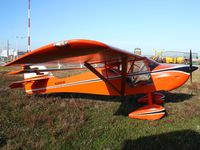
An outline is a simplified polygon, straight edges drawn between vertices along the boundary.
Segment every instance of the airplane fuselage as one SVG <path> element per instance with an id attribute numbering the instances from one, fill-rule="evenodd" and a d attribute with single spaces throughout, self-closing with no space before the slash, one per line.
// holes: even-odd
<path id="1" fill-rule="evenodd" d="M 25 84 L 25 89 L 26 93 L 31 94 L 59 93 L 67 92 L 72 93 L 84 93 L 91 94 L 120 96 L 121 81 L 122 79 L 120 73 L 114 72 L 108 69 L 101 68 L 96 70 L 105 77 L 115 88 L 106 83 L 101 79 L 90 71 L 74 76 L 66 78 L 58 78 L 54 76 L 50 76 L 49 79 L 42 80 L 38 81 L 30 81 Z M 190 75 L 186 70 L 188 66 L 171 66 L 163 64 L 159 64 L 158 66 L 149 73 L 149 79 L 142 79 L 137 82 L 131 82 L 127 79 L 125 86 L 125 95 L 131 95 L 136 94 L 147 93 L 157 91 L 170 91 L 179 87 L 185 83 L 188 79 Z M 165 69 L 165 71 L 161 70 Z"/>

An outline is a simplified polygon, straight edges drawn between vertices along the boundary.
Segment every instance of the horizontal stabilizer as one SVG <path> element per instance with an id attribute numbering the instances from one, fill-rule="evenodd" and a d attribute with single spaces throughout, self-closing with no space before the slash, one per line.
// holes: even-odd
<path id="1" fill-rule="evenodd" d="M 18 71 L 14 71 L 8 72 L 9 75 L 13 75 L 26 73 L 26 71 L 24 70 L 16 70 Z"/>
<path id="2" fill-rule="evenodd" d="M 13 89 L 14 88 L 23 88 L 24 86 L 24 82 L 15 82 L 10 85 L 8 86 Z"/>
<path id="3" fill-rule="evenodd" d="M 49 76 L 43 76 L 41 77 L 33 78 L 20 81 L 14 82 L 10 85 L 8 86 L 11 88 L 23 88 L 25 83 L 28 82 L 36 81 L 43 80 L 47 80 L 51 77 Z"/>

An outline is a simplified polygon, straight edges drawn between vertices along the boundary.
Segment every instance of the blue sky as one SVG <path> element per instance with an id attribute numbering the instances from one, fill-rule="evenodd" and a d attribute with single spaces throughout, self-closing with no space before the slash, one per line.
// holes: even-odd
<path id="1" fill-rule="evenodd" d="M 143 54 L 154 54 L 153 49 L 156 49 L 188 51 L 191 49 L 195 52 L 199 52 L 200 38 L 200 1 L 198 0 L 117 0 L 48 0 L 31 0 L 31 50 L 52 42 L 70 39 L 88 39 L 97 40 L 111 45 L 117 47 L 131 51 L 136 47 L 140 47 Z M 16 36 L 22 37 L 23 36 L 27 36 L 27 6 L 28 0 L 0 0 L 0 48 L 4 48 L 8 39 L 10 40 L 11 47 L 16 48 Z M 18 39 L 19 47 L 21 49 L 27 49 L 27 39 Z"/>

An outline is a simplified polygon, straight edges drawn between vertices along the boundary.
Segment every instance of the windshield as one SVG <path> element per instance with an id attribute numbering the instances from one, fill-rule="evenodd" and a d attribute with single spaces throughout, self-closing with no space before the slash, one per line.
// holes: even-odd
<path id="1" fill-rule="evenodd" d="M 154 63 L 154 62 L 147 59 L 142 60 L 129 62 L 128 67 L 128 74 L 131 76 L 128 76 L 127 81 L 130 86 L 134 86 L 152 83 L 151 77 L 150 73 L 147 73 L 157 66 L 157 63 Z M 144 73 L 145 74 L 138 75 L 140 73 Z M 137 74 L 137 75 L 133 75 L 136 74 Z"/>

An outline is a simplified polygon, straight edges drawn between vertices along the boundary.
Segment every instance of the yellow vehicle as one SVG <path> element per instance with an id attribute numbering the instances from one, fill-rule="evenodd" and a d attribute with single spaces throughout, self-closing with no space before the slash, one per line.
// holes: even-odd
<path id="1" fill-rule="evenodd" d="M 182 52 L 176 51 L 168 51 L 160 50 L 162 51 L 153 50 L 155 51 L 155 55 L 152 57 L 151 58 L 158 62 L 168 63 L 175 64 L 185 64 L 187 62 L 189 55 L 190 54 Z M 193 53 L 193 55 L 198 55 L 194 53 Z"/>
<path id="2" fill-rule="evenodd" d="M 166 64 L 167 63 L 174 63 L 173 58 L 171 57 L 165 57 Z"/>
<path id="3" fill-rule="evenodd" d="M 182 57 L 176 57 L 176 63 L 181 64 L 185 63 L 185 59 Z"/>
<path id="4" fill-rule="evenodd" d="M 163 58 L 165 61 L 165 63 L 169 63 L 178 64 L 183 64 L 185 61 L 186 60 L 182 57 L 173 57 L 175 58 L 169 57 L 165 57 Z"/>

